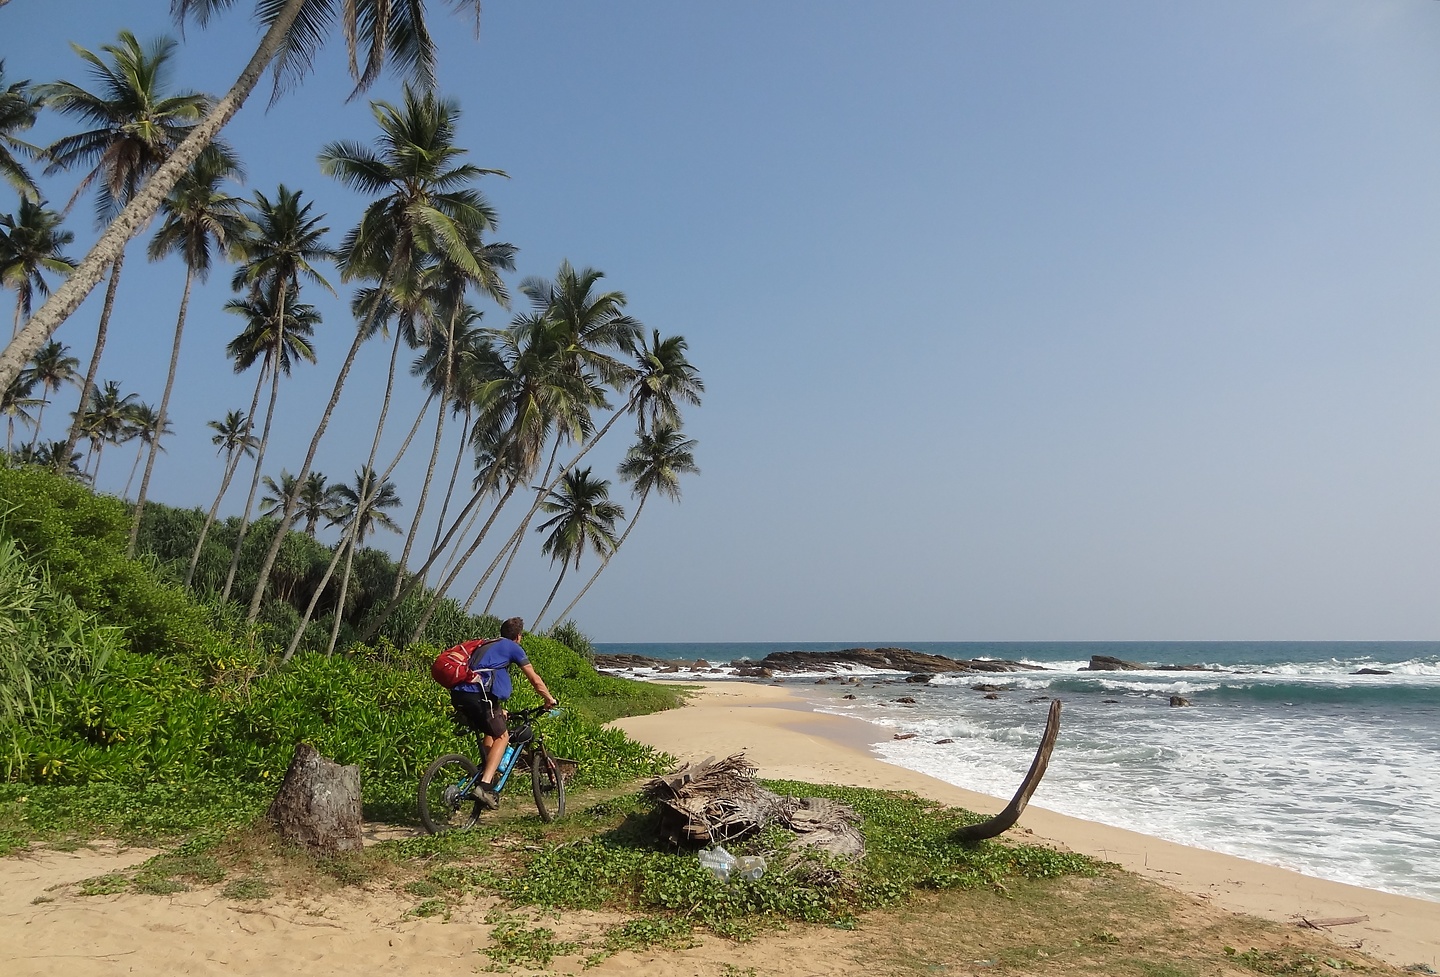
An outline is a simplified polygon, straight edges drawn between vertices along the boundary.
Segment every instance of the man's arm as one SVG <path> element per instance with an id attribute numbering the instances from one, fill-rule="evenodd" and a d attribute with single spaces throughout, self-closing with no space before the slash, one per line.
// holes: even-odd
<path id="1" fill-rule="evenodd" d="M 522 672 L 530 683 L 541 696 L 547 708 L 552 708 L 557 704 L 557 700 L 550 694 L 545 684 L 538 674 L 533 665 L 528 662 L 520 666 Z"/>

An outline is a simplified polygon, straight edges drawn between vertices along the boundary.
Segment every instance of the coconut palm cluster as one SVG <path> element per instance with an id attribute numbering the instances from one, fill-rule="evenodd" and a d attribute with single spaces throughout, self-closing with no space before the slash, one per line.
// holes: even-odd
<path id="1" fill-rule="evenodd" d="M 681 476 L 698 472 L 681 410 L 700 404 L 704 385 L 683 337 L 643 327 L 599 270 L 563 263 L 554 275 L 507 283 L 518 249 L 496 238 L 500 219 L 479 184 L 506 173 L 474 164 L 459 140 L 460 105 L 435 90 L 436 55 L 425 3 L 378 0 L 266 0 L 253 5 L 264 35 L 230 90 L 218 96 L 178 87 L 172 78 L 178 40 L 143 41 L 127 31 L 94 52 L 75 45 L 83 78 L 37 82 L 8 78 L 0 61 L 0 171 L 13 193 L 13 210 L 0 215 L 0 284 L 15 295 L 11 338 L 0 357 L 7 458 L 94 484 L 107 449 L 129 445 L 130 555 L 138 553 L 157 458 L 175 432 L 171 412 L 194 285 L 224 263 L 230 267 L 235 332 L 217 353 L 254 382 L 249 401 L 207 422 L 223 471 L 189 547 L 186 585 L 239 607 L 252 623 L 276 598 L 292 603 L 299 620 L 283 656 L 293 656 L 322 602 L 334 607 L 328 651 L 336 648 L 355 570 L 378 532 L 404 539 L 387 593 L 349 621 L 350 636 L 371 640 L 401 607 L 421 607 L 406 623 L 417 640 L 446 598 L 488 614 L 512 566 L 534 531 L 557 576 L 531 628 L 543 626 L 569 575 L 591 554 L 594 567 L 553 623 L 566 618 L 623 544 L 652 493 L 677 501 Z M 365 200 L 357 222 L 337 237 L 301 187 L 242 190 L 243 161 L 220 133 L 269 71 L 278 97 L 309 71 L 320 48 L 336 35 L 347 45 L 355 95 L 363 94 L 387 68 L 406 75 L 399 99 L 372 101 L 373 131 L 320 148 L 320 170 Z M 165 384 L 150 403 L 102 370 L 116 296 L 136 237 L 149 260 L 178 264 L 174 325 Z M 314 337 L 324 318 L 311 300 L 317 290 L 348 299 L 354 339 L 337 363 L 328 403 L 302 457 L 276 459 L 271 442 L 287 377 L 318 362 Z M 316 471 L 315 458 L 345 398 L 347 380 L 366 347 L 384 347 L 390 363 L 369 454 L 348 480 Z M 287 541 L 325 526 L 341 532 L 321 579 L 304 588 L 283 582 Z M 631 517 L 586 456 L 614 429 L 634 437 L 615 475 L 633 489 Z M 243 30 L 231 0 L 173 0 L 176 26 Z M 106 287 L 89 350 L 75 350 L 51 338 L 102 280 Z M 228 497 L 239 511 L 227 524 L 228 569 L 213 573 L 203 558 Z M 86 255 L 72 255 L 74 207 L 88 199 L 99 236 Z M 417 499 L 402 500 L 392 477 L 404 458 L 427 464 Z M 45 146 L 25 141 L 41 112 L 64 118 L 68 132 Z M 415 416 L 395 417 L 398 387 L 418 383 L 425 399 Z M 408 432 L 398 452 L 382 456 L 382 434 L 398 424 Z M 451 0 L 456 13 L 479 17 L 479 0 Z M 467 567 L 480 573 L 467 595 L 454 591 Z M 505 325 L 484 325 L 486 303 L 509 317 Z M 65 199 L 50 200 L 45 190 L 67 180 Z"/>

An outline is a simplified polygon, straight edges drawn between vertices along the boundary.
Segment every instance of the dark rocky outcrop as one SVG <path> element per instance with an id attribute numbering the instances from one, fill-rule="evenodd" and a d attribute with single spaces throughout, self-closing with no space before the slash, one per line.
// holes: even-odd
<path id="1" fill-rule="evenodd" d="M 1394 673 L 1390 670 L 1368 668 L 1362 668 L 1351 673 L 1351 675 L 1389 675 Z"/>
<path id="2" fill-rule="evenodd" d="M 1191 705 L 1190 700 L 1182 696 L 1176 695 L 1169 696 L 1169 705 L 1172 707 L 1185 707 Z"/>
<path id="3" fill-rule="evenodd" d="M 873 649 L 857 648 L 825 652 L 793 651 L 771 653 L 757 664 L 780 672 L 831 670 L 847 667 L 903 671 L 931 677 L 940 673 L 969 672 L 1008 672 L 1045 670 L 1039 666 L 1010 661 L 994 660 L 960 660 L 899 648 L 886 647 Z"/>

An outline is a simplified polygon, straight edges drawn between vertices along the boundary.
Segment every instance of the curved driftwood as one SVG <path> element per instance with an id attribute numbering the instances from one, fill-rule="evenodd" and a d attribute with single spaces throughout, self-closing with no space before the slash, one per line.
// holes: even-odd
<path id="1" fill-rule="evenodd" d="M 1045 773 L 1050 755 L 1058 735 L 1061 703 L 1057 698 L 1051 702 L 1044 734 L 1030 769 L 1020 787 L 1006 808 L 996 816 L 984 822 L 960 828 L 952 836 L 956 841 L 973 842 L 996 837 L 1015 825 Z"/>

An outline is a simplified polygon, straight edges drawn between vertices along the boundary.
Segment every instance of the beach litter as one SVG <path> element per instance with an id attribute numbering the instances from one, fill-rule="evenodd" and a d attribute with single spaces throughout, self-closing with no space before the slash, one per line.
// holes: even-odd
<path id="1" fill-rule="evenodd" d="M 738 859 L 722 847 L 717 846 L 700 851 L 698 856 L 700 865 L 721 881 L 728 881 L 737 864 Z"/>

